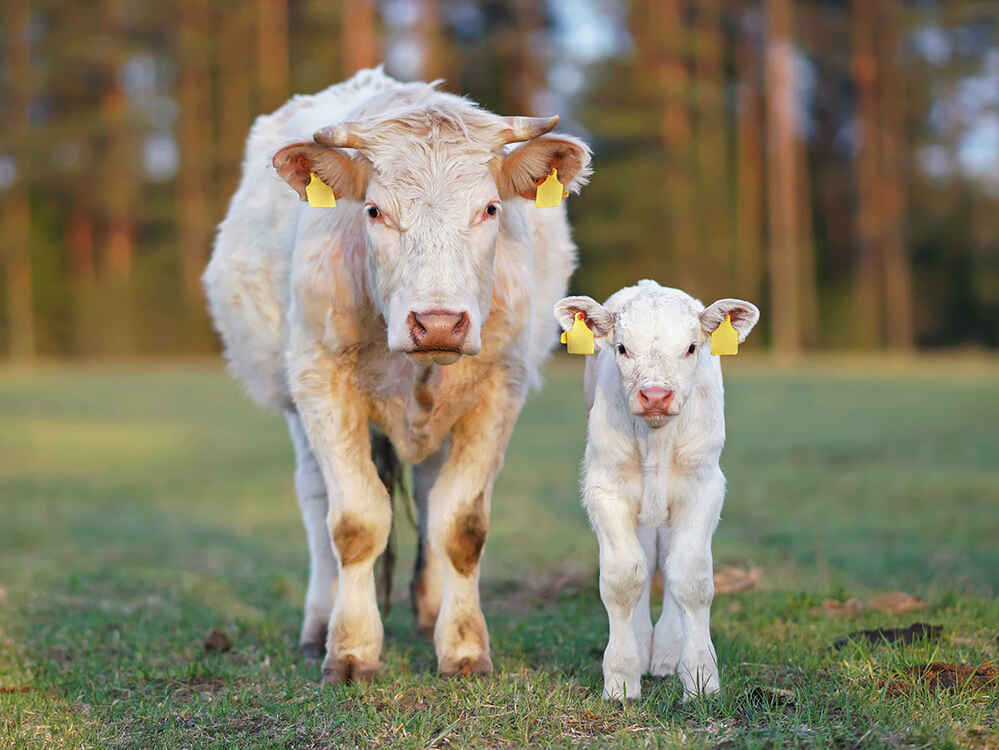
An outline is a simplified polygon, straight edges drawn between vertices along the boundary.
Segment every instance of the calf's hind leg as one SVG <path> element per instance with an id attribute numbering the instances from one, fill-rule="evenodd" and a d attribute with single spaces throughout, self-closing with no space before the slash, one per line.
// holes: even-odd
<path id="1" fill-rule="evenodd" d="M 295 486 L 307 538 L 309 553 L 309 576 L 299 643 L 303 654 L 308 659 L 319 659 L 325 650 L 328 624 L 336 593 L 337 565 L 333 552 L 327 523 L 328 505 L 326 488 L 319 465 L 312 451 L 297 411 L 287 410 L 285 415 L 296 459 Z"/>
<path id="2" fill-rule="evenodd" d="M 447 444 L 439 451 L 413 467 L 413 497 L 417 512 L 418 536 L 417 554 L 410 589 L 412 606 L 418 629 L 427 636 L 432 636 L 441 604 L 445 567 L 445 562 L 439 552 L 431 542 L 429 531 L 429 496 L 448 454 Z"/>

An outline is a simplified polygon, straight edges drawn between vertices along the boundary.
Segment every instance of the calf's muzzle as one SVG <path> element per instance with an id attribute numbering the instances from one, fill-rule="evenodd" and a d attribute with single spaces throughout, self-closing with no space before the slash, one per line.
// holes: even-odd
<path id="1" fill-rule="evenodd" d="M 642 389 L 638 391 L 638 400 L 641 407 L 643 416 L 664 416 L 668 414 L 675 414 L 676 410 L 671 410 L 672 403 L 674 398 L 674 392 L 663 387 L 655 386 L 650 386 Z"/>

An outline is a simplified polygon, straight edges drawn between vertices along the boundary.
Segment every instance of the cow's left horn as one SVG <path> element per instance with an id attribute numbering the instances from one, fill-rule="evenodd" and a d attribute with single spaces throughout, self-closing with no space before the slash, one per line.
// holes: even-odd
<path id="1" fill-rule="evenodd" d="M 514 116 L 500 118 L 506 126 L 499 134 L 500 145 L 509 143 L 529 140 L 551 131 L 559 121 L 559 114 L 551 117 L 532 117 Z"/>
<path id="2" fill-rule="evenodd" d="M 314 132 L 314 141 L 322 146 L 361 149 L 365 148 L 366 142 L 354 129 L 352 123 L 344 123 L 339 125 L 327 127 Z"/>

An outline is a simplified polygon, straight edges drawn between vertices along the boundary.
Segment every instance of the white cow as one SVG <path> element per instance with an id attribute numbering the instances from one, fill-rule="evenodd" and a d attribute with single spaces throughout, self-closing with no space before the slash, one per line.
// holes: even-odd
<path id="1" fill-rule="evenodd" d="M 718 464 L 725 437 L 722 376 L 718 357 L 710 354 L 709 336 L 729 316 L 742 341 L 760 318 L 758 309 L 748 302 L 726 298 L 707 306 L 682 291 L 644 280 L 613 294 L 603 306 L 588 297 L 567 297 L 554 305 L 555 316 L 565 331 L 572 327 L 575 314 L 581 312 L 595 336 L 596 356 L 587 360 L 584 381 L 588 418 L 588 434 L 583 473 L 583 500 L 599 542 L 600 594 L 609 616 L 610 634 L 603 662 L 605 699 L 638 699 L 641 694 L 641 674 L 679 674 L 687 696 L 719 691 L 718 666 L 708 627 L 713 592 L 711 541 L 723 503 L 726 482 Z M 649 601 L 651 580 L 658 567 L 664 581 L 663 612 L 653 631 Z"/>
<path id="2" fill-rule="evenodd" d="M 559 118 L 500 117 L 425 83 L 399 83 L 376 68 L 311 96 L 296 96 L 272 114 L 257 118 L 247 143 L 242 180 L 221 226 L 204 284 L 232 371 L 261 406 L 284 411 L 297 457 L 296 488 L 309 541 L 310 573 L 300 640 L 307 657 L 327 648 L 322 677 L 328 683 L 370 678 L 378 668 L 384 634 L 376 601 L 373 564 L 385 547 L 391 524 L 390 486 L 398 459 L 412 464 L 422 535 L 412 591 L 418 623 L 432 632 L 441 673 L 491 671 L 487 631 L 478 596 L 479 560 L 487 532 L 491 493 L 514 422 L 555 339 L 548 310 L 564 292 L 577 258 L 564 209 L 535 207 L 535 189 L 554 168 L 570 192 L 578 192 L 589 176 L 589 148 L 572 137 L 547 135 Z M 314 208 L 303 202 L 312 173 L 333 189 L 336 208 Z"/>

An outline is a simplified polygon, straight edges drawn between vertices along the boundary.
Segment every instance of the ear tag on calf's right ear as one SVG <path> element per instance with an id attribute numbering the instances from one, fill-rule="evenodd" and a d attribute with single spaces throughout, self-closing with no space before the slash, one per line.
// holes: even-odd
<path id="1" fill-rule="evenodd" d="M 537 187 L 536 194 L 536 207 L 557 207 L 560 205 L 562 198 L 567 196 L 568 194 L 564 187 L 557 177 L 557 169 L 553 167 L 551 172 L 541 184 Z"/>
<path id="2" fill-rule="evenodd" d="M 574 317 L 573 326 L 567 331 L 563 332 L 560 339 L 562 343 L 567 345 L 567 352 L 571 354 L 590 355 L 594 354 L 594 335 L 585 322 L 585 315 L 581 312 L 577 312 Z"/>
<path id="3" fill-rule="evenodd" d="M 732 325 L 731 320 L 731 316 L 727 314 L 725 319 L 711 335 L 711 355 L 736 355 L 738 352 L 738 334 Z"/>
<path id="4" fill-rule="evenodd" d="M 332 208 L 336 206 L 335 196 L 333 190 L 327 185 L 313 172 L 310 175 L 310 180 L 306 187 L 306 194 L 309 206 L 323 208 Z"/>

